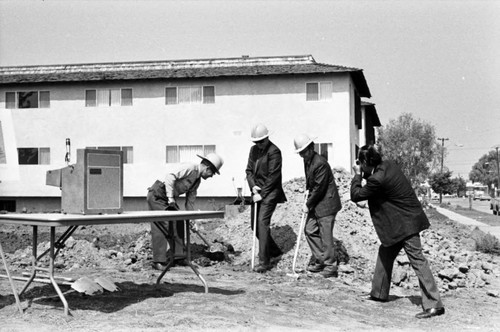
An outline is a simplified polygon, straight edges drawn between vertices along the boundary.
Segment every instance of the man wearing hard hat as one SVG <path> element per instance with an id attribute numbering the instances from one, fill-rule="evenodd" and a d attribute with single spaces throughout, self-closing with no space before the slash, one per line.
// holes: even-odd
<path id="1" fill-rule="evenodd" d="M 194 205 L 196 198 L 198 188 L 202 179 L 206 180 L 215 174 L 219 174 L 219 171 L 223 164 L 223 159 L 218 155 L 214 153 L 210 153 L 204 157 L 197 155 L 202 159 L 200 163 L 186 163 L 168 164 L 168 170 L 163 180 L 157 180 L 148 190 L 147 199 L 148 205 L 150 210 L 178 210 L 177 201 L 180 195 L 186 194 L 185 203 L 185 209 L 190 211 L 194 210 Z M 153 254 L 153 268 L 163 270 L 167 264 L 167 255 L 168 243 L 165 237 L 158 227 L 153 223 L 151 223 L 152 244 Z M 183 242 L 184 240 L 184 221 L 180 220 L 175 224 L 176 230 L 174 236 Z M 176 245 L 169 250 L 174 250 L 174 256 L 184 257 L 183 249 L 180 245 Z"/>
<path id="2" fill-rule="evenodd" d="M 326 159 L 315 152 L 313 138 L 306 134 L 300 134 L 294 139 L 295 152 L 299 154 L 303 159 L 306 179 L 306 190 L 309 192 L 302 208 L 303 213 L 307 214 L 307 217 L 304 229 L 304 233 L 311 250 L 312 258 L 308 267 L 308 272 L 319 273 L 325 278 L 334 277 L 338 277 L 338 263 L 334 247 L 333 229 L 336 215 L 341 208 L 341 203 L 338 191 L 331 168 Z"/>
<path id="3" fill-rule="evenodd" d="M 251 140 L 256 144 L 251 147 L 246 168 L 246 175 L 247 181 L 253 195 L 253 202 L 258 204 L 252 204 L 251 219 L 253 222 L 255 213 L 257 217 L 256 228 L 256 235 L 259 240 L 259 263 L 254 269 L 255 272 L 263 273 L 272 268 L 271 259 L 282 255 L 282 251 L 277 245 L 271 236 L 270 231 L 270 226 L 271 218 L 278 203 L 283 203 L 287 201 L 282 186 L 282 158 L 280 149 L 269 140 L 269 132 L 266 126 L 262 124 L 258 124 L 252 128 L 251 135 Z M 252 221 L 251 223 L 252 231 L 254 226 Z"/>

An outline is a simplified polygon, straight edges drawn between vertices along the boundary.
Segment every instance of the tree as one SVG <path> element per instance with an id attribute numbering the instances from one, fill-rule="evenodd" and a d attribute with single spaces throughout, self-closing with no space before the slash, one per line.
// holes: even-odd
<path id="1" fill-rule="evenodd" d="M 488 188 L 491 188 L 491 184 L 495 184 L 498 189 L 498 172 L 496 159 L 497 157 L 496 150 L 492 150 L 485 154 L 473 165 L 472 169 L 469 174 L 469 179 L 473 182 L 479 182 L 488 186 Z"/>
<path id="2" fill-rule="evenodd" d="M 432 167 L 437 164 L 436 160 L 441 157 L 441 150 L 436 138 L 434 126 L 419 119 L 415 119 L 411 113 L 404 113 L 395 120 L 390 120 L 386 126 L 379 129 L 378 143 L 381 147 L 382 152 L 385 158 L 395 161 L 402 169 L 404 173 L 410 180 L 414 188 L 428 178 Z"/>
<path id="3" fill-rule="evenodd" d="M 433 191 L 440 194 L 440 201 L 443 194 L 449 194 L 456 193 L 458 188 L 457 183 L 454 179 L 451 179 L 452 171 L 445 171 L 441 172 L 433 173 L 429 179 L 429 183 Z"/>
<path id="4" fill-rule="evenodd" d="M 461 177 L 452 179 L 456 188 L 456 193 L 458 197 L 461 197 L 465 195 L 466 189 L 466 181 Z"/>

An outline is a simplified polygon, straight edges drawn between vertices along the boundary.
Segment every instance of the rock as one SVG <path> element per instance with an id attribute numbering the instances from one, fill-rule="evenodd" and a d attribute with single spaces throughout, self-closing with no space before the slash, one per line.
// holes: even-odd
<path id="1" fill-rule="evenodd" d="M 451 281 L 455 278 L 457 277 L 459 271 L 457 269 L 451 268 L 447 268 L 449 269 L 446 269 L 439 271 L 438 276 L 443 279 L 445 279 Z"/>
<path id="2" fill-rule="evenodd" d="M 491 290 L 487 290 L 486 293 L 487 295 L 498 298 L 499 296 L 500 298 L 500 290 L 497 289 L 493 290 L 489 289 Z"/>
<path id="3" fill-rule="evenodd" d="M 459 264 L 458 268 L 460 272 L 465 273 L 467 273 L 469 270 L 469 266 L 467 264 L 463 263 Z"/>
<path id="4" fill-rule="evenodd" d="M 404 281 L 406 280 L 407 276 L 407 272 L 402 270 L 395 270 L 393 273 L 392 279 L 392 283 L 396 284 L 394 285 L 399 285 Z"/>
<path id="5" fill-rule="evenodd" d="M 350 265 L 348 264 L 344 265 L 342 264 L 338 266 L 338 270 L 340 273 L 351 274 L 355 272 L 354 268 Z"/>
<path id="6" fill-rule="evenodd" d="M 410 263 L 409 260 L 406 254 L 402 254 L 404 255 L 398 255 L 396 259 L 397 263 L 402 266 L 411 264 Z"/>
<path id="7" fill-rule="evenodd" d="M 484 271 L 489 272 L 487 271 L 491 271 L 493 270 L 493 266 L 492 264 L 487 262 L 483 262 L 481 265 L 481 267 Z"/>

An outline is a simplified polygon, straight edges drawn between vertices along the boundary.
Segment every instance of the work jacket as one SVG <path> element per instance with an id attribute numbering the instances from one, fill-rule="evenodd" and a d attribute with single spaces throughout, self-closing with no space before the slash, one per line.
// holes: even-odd
<path id="1" fill-rule="evenodd" d="M 351 183 L 351 200 L 354 202 L 368 200 L 369 208 L 373 224 L 382 245 L 387 246 L 393 245 L 408 237 L 428 228 L 430 225 L 427 217 L 410 183 L 398 165 L 391 161 L 384 161 L 376 166 L 373 172 L 366 180 L 366 185 L 362 187 L 362 179 L 360 175 L 355 175 Z"/>
<path id="2" fill-rule="evenodd" d="M 314 213 L 315 217 L 319 218 L 336 214 L 341 208 L 341 203 L 334 177 L 330 166 L 325 158 L 314 152 L 312 157 L 307 163 L 304 159 L 304 165 L 306 180 L 306 190 L 309 191 L 306 204 L 310 211 L 310 213 Z"/>
<path id="3" fill-rule="evenodd" d="M 177 163 L 175 164 L 168 164 L 168 171 L 164 178 L 165 190 L 167 198 L 172 198 L 177 199 L 181 194 L 186 194 L 186 202 L 185 204 L 186 210 L 194 211 L 194 204 L 197 194 L 197 190 L 201 181 L 201 177 L 200 164 L 192 163 Z"/>
<path id="4" fill-rule="evenodd" d="M 255 186 L 261 187 L 260 195 L 262 196 L 263 202 L 276 203 L 282 203 L 287 201 L 282 186 L 282 158 L 280 149 L 269 140 L 262 150 L 258 148 L 257 145 L 252 146 L 250 150 L 246 171 L 246 177 L 250 190 Z"/>

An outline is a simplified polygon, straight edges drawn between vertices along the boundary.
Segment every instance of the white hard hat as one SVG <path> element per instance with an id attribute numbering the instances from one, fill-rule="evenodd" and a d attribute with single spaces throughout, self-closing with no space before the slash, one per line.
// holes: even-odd
<path id="1" fill-rule="evenodd" d="M 209 163 L 212 167 L 212 169 L 215 173 L 220 174 L 219 171 L 222 166 L 224 162 L 222 158 L 218 155 L 215 153 L 210 153 L 204 157 L 199 155 L 196 155 L 199 157 L 209 162 Z"/>
<path id="2" fill-rule="evenodd" d="M 264 139 L 264 138 L 268 137 L 270 133 L 269 132 L 267 128 L 264 124 L 261 123 L 256 125 L 252 128 L 251 135 L 251 139 L 253 142 L 257 142 Z"/>
<path id="3" fill-rule="evenodd" d="M 299 134 L 299 135 L 295 137 L 294 141 L 295 151 L 296 153 L 300 153 L 302 151 L 312 143 L 315 138 L 316 137 L 312 137 L 306 134 Z"/>

